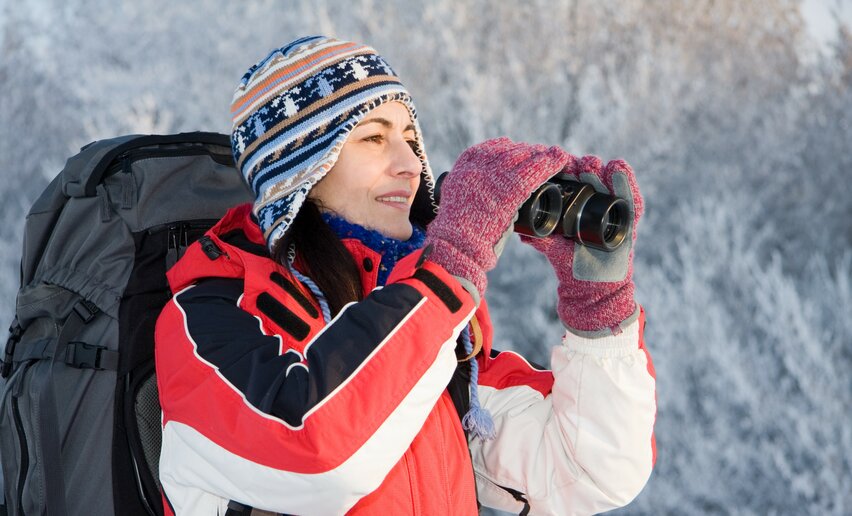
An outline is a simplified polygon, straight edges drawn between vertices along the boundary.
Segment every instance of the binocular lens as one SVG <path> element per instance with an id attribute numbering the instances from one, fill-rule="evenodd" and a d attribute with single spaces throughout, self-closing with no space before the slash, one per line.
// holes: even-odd
<path id="1" fill-rule="evenodd" d="M 623 199 L 605 194 L 595 193 L 589 197 L 578 216 L 577 223 L 577 238 L 584 244 L 601 250 L 610 251 L 614 250 L 623 242 L 630 224 L 629 209 L 627 202 Z"/>
<path id="2" fill-rule="evenodd" d="M 621 210 L 615 209 L 608 212 L 603 223 L 604 227 L 604 232 L 603 241 L 609 243 L 613 242 L 618 235 L 622 223 Z"/>
<path id="3" fill-rule="evenodd" d="M 548 208 L 546 207 L 542 208 L 541 204 L 535 207 L 534 223 L 535 227 L 540 227 L 547 222 L 548 218 Z"/>
<path id="4" fill-rule="evenodd" d="M 562 199 L 560 191 L 556 185 L 546 184 L 541 187 L 521 206 L 515 228 L 517 232 L 521 228 L 520 232 L 537 237 L 544 237 L 552 233 L 558 225 L 562 203 Z"/>

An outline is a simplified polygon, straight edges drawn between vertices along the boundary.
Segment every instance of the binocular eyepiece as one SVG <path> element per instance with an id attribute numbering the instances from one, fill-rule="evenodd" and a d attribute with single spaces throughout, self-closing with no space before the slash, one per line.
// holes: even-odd
<path id="1" fill-rule="evenodd" d="M 632 219 L 627 201 L 617 196 L 597 192 L 592 185 L 576 181 L 568 174 L 560 173 L 536 189 L 533 193 L 520 207 L 514 229 L 516 233 L 538 238 L 545 238 L 556 231 L 582 245 L 609 252 L 614 251 L 623 243 L 631 225 Z M 440 203 L 440 189 L 447 172 L 437 178 L 435 188 L 436 201 Z"/>

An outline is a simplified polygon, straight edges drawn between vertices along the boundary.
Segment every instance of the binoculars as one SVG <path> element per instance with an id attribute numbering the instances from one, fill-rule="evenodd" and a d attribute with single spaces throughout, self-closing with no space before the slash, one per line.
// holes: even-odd
<path id="1" fill-rule="evenodd" d="M 631 226 L 632 218 L 627 201 L 617 196 L 597 192 L 592 185 L 576 181 L 573 176 L 563 173 L 559 173 L 537 188 L 518 210 L 518 218 L 514 225 L 514 232 L 536 238 L 544 238 L 557 231 L 565 237 L 573 240 L 578 244 L 609 252 L 616 250 L 624 241 Z M 437 178 L 435 188 L 436 201 L 440 203 L 440 188 L 448 173 L 446 172 Z"/>

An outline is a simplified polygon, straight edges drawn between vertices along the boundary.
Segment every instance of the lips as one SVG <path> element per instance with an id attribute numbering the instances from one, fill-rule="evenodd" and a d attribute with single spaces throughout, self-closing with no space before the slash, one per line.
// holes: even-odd
<path id="1" fill-rule="evenodd" d="M 408 208 L 409 202 L 411 195 L 411 191 L 398 190 L 400 191 L 391 191 L 376 197 L 376 201 L 398 208 Z"/>

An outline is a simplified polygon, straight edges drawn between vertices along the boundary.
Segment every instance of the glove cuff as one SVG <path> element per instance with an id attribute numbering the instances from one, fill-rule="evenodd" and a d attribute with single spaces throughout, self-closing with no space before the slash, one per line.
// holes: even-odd
<path id="1" fill-rule="evenodd" d="M 558 314 L 566 329 L 576 335 L 589 338 L 620 334 L 622 330 L 637 318 L 639 313 L 638 305 L 634 299 L 634 285 L 632 281 L 613 289 L 584 289 L 579 293 L 576 288 L 571 289 L 571 296 L 567 295 L 566 289 L 560 285 L 559 291 Z"/>

